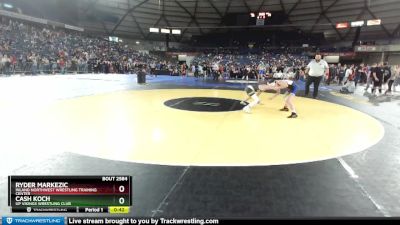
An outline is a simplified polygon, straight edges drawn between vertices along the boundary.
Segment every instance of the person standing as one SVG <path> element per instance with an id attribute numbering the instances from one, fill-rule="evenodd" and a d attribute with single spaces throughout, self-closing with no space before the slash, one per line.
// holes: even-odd
<path id="1" fill-rule="evenodd" d="M 392 74 L 390 73 L 392 73 L 391 68 L 387 62 L 385 62 L 383 66 L 384 79 L 383 84 L 385 87 L 387 92 L 388 88 L 389 90 L 388 83 L 390 79 Z M 387 89 L 386 87 L 387 85 Z"/>
<path id="2" fill-rule="evenodd" d="M 249 76 L 251 72 L 251 69 L 249 65 L 245 65 L 247 66 L 245 67 L 243 75 L 242 80 L 247 79 L 245 80 L 249 80 Z"/>
<path id="3" fill-rule="evenodd" d="M 339 64 L 338 69 L 338 85 L 342 85 L 343 84 L 343 80 L 345 76 L 346 66 L 347 65 L 343 65 Z"/>
<path id="4" fill-rule="evenodd" d="M 395 93 L 396 89 L 396 86 L 399 85 L 400 85 L 400 67 L 398 64 L 395 68 L 394 79 L 393 86 L 393 90 Z"/>
<path id="5" fill-rule="evenodd" d="M 365 91 L 367 92 L 370 86 L 373 85 L 373 80 L 372 71 L 373 67 L 368 65 L 366 67 L 366 77 L 367 75 L 366 86 Z"/>
<path id="6" fill-rule="evenodd" d="M 372 94 L 375 95 L 375 94 L 376 89 L 380 89 L 379 90 L 380 95 L 382 92 L 382 87 L 384 79 L 384 73 L 383 66 L 382 64 L 376 65 L 378 64 L 374 64 L 373 68 L 371 70 L 371 76 L 373 80 L 374 86 L 373 84 Z"/>
<path id="7" fill-rule="evenodd" d="M 10 76 L 10 71 L 9 73 L 11 66 L 10 59 L 6 54 L 2 56 L 4 57 L 2 59 L 3 69 L 3 73 L 8 76 L 9 74 Z"/>
<path id="8" fill-rule="evenodd" d="M 218 80 L 219 76 L 219 64 L 216 62 L 215 62 L 212 67 L 213 75 L 213 80 L 216 81 Z"/>
<path id="9" fill-rule="evenodd" d="M 196 65 L 194 64 L 192 64 L 191 69 L 191 71 L 194 77 L 197 78 L 198 78 L 198 70 L 196 69 Z"/>
<path id="10" fill-rule="evenodd" d="M 391 75 L 388 79 L 388 88 L 385 93 L 385 95 L 387 94 L 391 94 L 392 92 L 392 87 L 395 81 L 396 77 L 400 76 L 399 75 L 399 68 L 397 64 L 396 66 L 392 66 L 391 69 Z"/>
<path id="11" fill-rule="evenodd" d="M 349 77 L 350 79 L 352 75 L 353 77 L 354 71 L 354 65 L 351 65 L 350 67 L 346 69 L 345 74 L 344 80 L 343 81 L 344 85 L 349 81 Z"/>
<path id="12" fill-rule="evenodd" d="M 364 65 L 362 62 L 357 68 L 356 66 L 355 72 L 356 70 L 355 79 L 355 85 L 357 88 L 358 83 L 362 82 L 363 78 L 366 75 L 362 74 L 364 73 L 364 68 L 363 70 Z"/>
<path id="13" fill-rule="evenodd" d="M 155 73 L 156 69 L 156 65 L 154 61 L 152 63 L 151 61 L 150 68 L 150 74 L 152 77 Z"/>
<path id="14" fill-rule="evenodd" d="M 264 62 L 260 62 L 260 64 L 258 66 L 258 74 L 257 78 L 259 82 L 261 79 L 264 80 L 266 72 L 266 66 L 265 66 Z"/>
<path id="15" fill-rule="evenodd" d="M 11 71 L 14 75 L 15 73 L 15 72 L 17 64 L 17 59 L 15 55 L 12 55 L 10 59 L 11 63 Z"/>
<path id="16" fill-rule="evenodd" d="M 327 85 L 331 85 L 329 84 L 334 81 L 337 76 L 338 69 L 337 69 L 335 65 L 332 64 L 329 69 L 329 76 L 327 81 Z"/>
<path id="17" fill-rule="evenodd" d="M 323 77 L 327 72 L 329 68 L 328 63 L 324 60 L 322 58 L 320 53 L 317 53 L 314 60 L 311 61 L 308 65 L 306 70 L 306 74 L 308 74 L 307 80 L 306 81 L 305 92 L 305 96 L 308 96 L 309 92 L 309 88 L 312 83 L 314 84 L 314 89 L 313 96 L 314 100 L 318 95 L 318 91 L 320 83 Z"/>
<path id="18" fill-rule="evenodd" d="M 198 74 L 198 76 L 203 77 L 203 68 L 201 64 L 198 64 L 197 68 Z"/>
<path id="19" fill-rule="evenodd" d="M 38 57 L 36 55 L 32 55 L 31 57 L 32 67 L 31 66 L 32 75 L 36 75 L 37 73 L 38 61 Z"/>
<path id="20" fill-rule="evenodd" d="M 202 64 L 205 65 L 203 67 L 204 79 L 207 79 L 207 75 L 209 74 L 208 71 L 209 71 L 209 67 L 207 63 Z"/>

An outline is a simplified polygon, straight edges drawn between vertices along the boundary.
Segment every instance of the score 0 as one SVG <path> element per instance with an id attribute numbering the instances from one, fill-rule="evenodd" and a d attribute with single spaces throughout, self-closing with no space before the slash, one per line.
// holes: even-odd
<path id="1" fill-rule="evenodd" d="M 125 189 L 126 190 L 124 185 L 120 185 L 118 188 L 118 193 L 125 193 Z M 124 197 L 120 197 L 118 200 L 118 202 L 120 205 L 124 205 L 125 203 L 125 199 Z"/>

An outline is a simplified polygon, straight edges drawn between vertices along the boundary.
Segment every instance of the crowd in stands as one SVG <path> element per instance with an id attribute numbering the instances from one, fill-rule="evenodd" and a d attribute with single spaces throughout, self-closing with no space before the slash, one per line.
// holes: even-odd
<path id="1" fill-rule="evenodd" d="M 90 37 L 82 33 L 60 29 L 48 26 L 23 22 L 0 17 L 0 74 L 29 74 L 33 75 L 43 74 L 88 73 L 132 73 L 144 68 L 149 72 L 153 74 L 158 70 L 168 71 L 172 74 L 185 75 L 193 68 L 185 64 L 178 64 L 176 60 L 168 59 L 160 55 L 143 53 L 134 50 L 128 46 L 120 43 L 113 43 L 98 37 Z M 219 73 L 226 73 L 236 77 L 249 77 L 254 78 L 254 71 L 259 69 L 260 64 L 272 73 L 279 72 L 287 72 L 286 69 L 294 72 L 304 65 L 308 59 L 303 56 L 291 54 L 288 49 L 279 48 L 272 50 L 265 50 L 259 49 L 251 54 L 245 54 L 233 49 L 221 49 L 217 51 L 213 49 L 203 49 L 204 54 L 195 59 L 194 63 L 197 67 L 200 63 L 203 68 L 200 72 L 204 71 L 209 74 L 213 74 L 217 63 Z M 273 54 L 265 52 L 275 52 Z"/>
<path id="2" fill-rule="evenodd" d="M 239 48 L 203 48 L 200 54 L 194 58 L 190 65 L 183 63 L 178 63 L 177 59 L 169 58 L 162 54 L 144 53 L 134 50 L 130 47 L 121 43 L 114 43 L 99 37 L 91 37 L 86 34 L 42 25 L 27 23 L 0 17 L 0 74 L 29 74 L 33 75 L 40 74 L 93 73 L 117 73 L 124 74 L 135 73 L 141 70 L 145 70 L 151 74 L 156 74 L 156 71 L 167 71 L 171 75 L 179 75 L 184 76 L 190 73 L 197 77 L 212 77 L 215 81 L 222 78 L 229 79 L 258 79 L 268 77 L 283 78 L 291 77 L 298 79 L 304 76 L 305 68 L 310 59 L 303 49 L 281 47 L 275 48 L 269 47 L 257 48 L 244 52 Z M 336 65 L 332 64 L 326 77 L 326 84 L 335 82 L 339 85 L 343 85 L 343 92 L 352 93 L 358 84 L 365 84 L 367 90 L 375 80 L 375 76 L 382 76 L 382 84 L 388 86 L 387 91 L 400 84 L 399 72 L 399 66 L 379 65 Z M 381 88 L 373 88 L 372 93 L 378 89 L 381 93 Z M 322 49 L 322 51 L 332 51 L 335 49 Z"/>
<path id="3" fill-rule="evenodd" d="M 299 77 L 307 64 L 309 60 L 309 57 L 305 55 L 294 55 L 287 53 L 280 54 L 264 52 L 261 54 L 249 54 L 243 55 L 231 50 L 205 53 L 196 57 L 193 61 L 191 67 L 191 72 L 195 74 L 195 76 L 211 76 L 215 79 L 222 77 L 236 79 L 258 79 L 263 77 L 261 76 L 281 76 L 286 75 L 294 77 Z"/>
<path id="4" fill-rule="evenodd" d="M 113 43 L 98 37 L 90 37 L 81 33 L 59 29 L 43 25 L 31 24 L 0 17 L 0 74 L 30 74 L 34 75 L 38 74 L 73 73 L 128 73 L 146 66 L 153 62 L 162 62 L 157 56 L 138 52 L 128 46 L 121 43 Z"/>

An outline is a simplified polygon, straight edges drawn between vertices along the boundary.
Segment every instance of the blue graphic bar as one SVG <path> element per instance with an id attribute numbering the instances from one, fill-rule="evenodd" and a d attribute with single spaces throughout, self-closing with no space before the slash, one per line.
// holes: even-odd
<path id="1" fill-rule="evenodd" d="M 2 217 L 2 225 L 64 225 L 65 221 L 64 217 Z"/>

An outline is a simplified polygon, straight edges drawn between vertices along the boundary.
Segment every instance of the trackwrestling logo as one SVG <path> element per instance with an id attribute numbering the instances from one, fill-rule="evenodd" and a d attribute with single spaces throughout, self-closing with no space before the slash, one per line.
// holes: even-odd
<path id="1" fill-rule="evenodd" d="M 2 217 L 3 224 L 14 225 L 64 225 L 65 220 L 64 217 Z"/>

